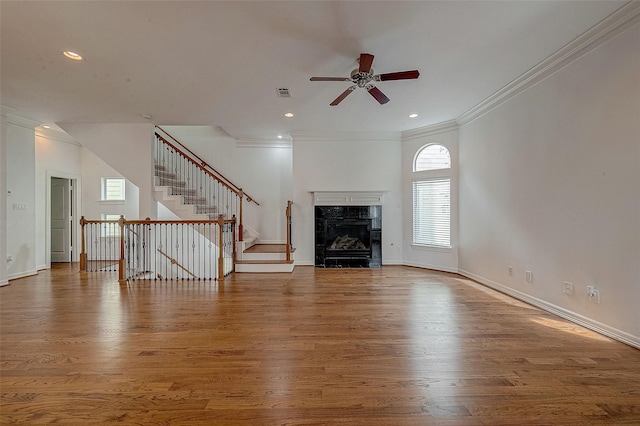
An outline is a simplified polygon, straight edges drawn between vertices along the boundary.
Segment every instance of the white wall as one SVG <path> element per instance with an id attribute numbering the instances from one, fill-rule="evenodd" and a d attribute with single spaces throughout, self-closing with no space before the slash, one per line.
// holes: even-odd
<path id="1" fill-rule="evenodd" d="M 459 215 L 460 237 L 459 264 L 462 272 L 492 286 L 525 299 L 636 345 L 640 346 L 640 157 L 640 25 L 634 26 L 509 101 L 463 126 L 460 131 L 460 206 Z M 593 285 L 600 289 L 601 304 L 592 303 L 586 293 L 586 285 Z M 574 295 L 563 294 L 565 280 L 574 284 Z M 525 282 L 525 269 L 533 272 L 533 283 Z M 508 266 L 514 267 L 514 276 L 508 276 Z"/>
<path id="2" fill-rule="evenodd" d="M 396 264 L 402 262 L 402 199 L 400 167 L 401 163 L 401 153 L 400 134 L 395 137 L 375 139 L 375 135 L 370 139 L 339 139 L 338 135 L 330 139 L 293 139 L 293 242 L 296 249 L 296 263 L 312 265 L 315 259 L 314 248 L 314 211 L 311 191 L 385 191 L 382 212 L 382 264 Z"/>
<path id="3" fill-rule="evenodd" d="M 153 143 L 154 126 L 150 124 L 95 124 L 73 123 L 62 123 L 58 125 L 88 149 L 120 174 L 132 182 L 139 190 L 139 209 L 138 214 L 143 217 L 149 217 L 153 219 L 157 218 L 157 204 L 154 197 Z"/>
<path id="4" fill-rule="evenodd" d="M 49 219 L 47 201 L 47 196 L 50 190 L 50 177 L 58 177 L 70 179 L 76 179 L 79 186 L 75 189 L 81 191 L 80 146 L 74 140 L 64 133 L 38 128 L 35 135 L 35 139 L 36 199 L 36 215 L 35 219 L 36 241 L 36 264 L 38 269 L 43 269 L 50 266 L 50 259 L 46 256 L 49 251 L 46 246 L 50 246 L 48 224 Z M 73 243 L 74 249 L 74 261 L 77 261 L 79 252 L 79 238 Z M 74 222 L 76 229 L 75 235 L 79 237 L 79 218 L 78 216 Z"/>
<path id="5" fill-rule="evenodd" d="M 243 223 L 259 233 L 260 242 L 284 243 L 286 239 L 286 225 L 285 212 L 287 201 L 292 199 L 292 155 L 290 146 L 266 146 L 237 144 L 235 140 L 219 128 L 208 126 L 161 126 L 170 134 L 249 195 L 256 198 L 260 205 L 243 200 Z"/>
<path id="6" fill-rule="evenodd" d="M 407 265 L 453 272 L 458 272 L 458 228 L 457 224 L 458 198 L 457 194 L 458 168 L 458 126 L 453 122 L 449 122 L 403 133 L 402 148 L 402 167 L 403 221 L 403 263 Z M 452 167 L 450 171 L 451 183 L 451 249 L 425 247 L 412 245 L 413 235 L 413 161 L 418 151 L 427 144 L 439 144 L 447 148 L 451 156 Z"/>
<path id="7" fill-rule="evenodd" d="M 143 219 L 147 216 L 141 217 L 139 213 L 140 199 L 138 187 L 128 180 L 125 181 L 125 201 L 102 201 L 102 178 L 107 177 L 123 177 L 120 173 L 101 159 L 88 149 L 83 147 L 80 151 L 80 156 L 81 172 L 83 180 L 82 197 L 82 209 L 81 216 L 88 220 L 100 220 L 103 214 L 123 215 L 128 219 L 132 220 Z"/>
<path id="8" fill-rule="evenodd" d="M 35 148 L 35 133 L 34 129 L 37 124 L 14 117 L 9 116 L 6 125 L 6 160 L 4 166 L 6 166 L 6 220 L 7 228 L 6 232 L 7 246 L 6 250 L 7 262 L 7 278 L 11 279 L 37 274 L 36 261 L 36 242 L 35 219 L 36 215 Z"/>

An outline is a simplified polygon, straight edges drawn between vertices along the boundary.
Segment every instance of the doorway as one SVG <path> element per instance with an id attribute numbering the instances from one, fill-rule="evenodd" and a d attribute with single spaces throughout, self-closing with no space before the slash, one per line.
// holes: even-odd
<path id="1" fill-rule="evenodd" d="M 81 179 L 79 175 L 60 172 L 47 171 L 46 178 L 45 242 L 45 267 L 50 268 L 52 262 L 77 262 L 79 258 L 80 247 L 79 234 L 79 214 L 81 210 L 80 202 L 81 186 Z"/>
<path id="2" fill-rule="evenodd" d="M 51 203 L 50 236 L 50 244 L 51 262 L 71 262 L 73 246 L 72 221 L 73 183 L 71 179 L 52 177 L 50 185 Z"/>

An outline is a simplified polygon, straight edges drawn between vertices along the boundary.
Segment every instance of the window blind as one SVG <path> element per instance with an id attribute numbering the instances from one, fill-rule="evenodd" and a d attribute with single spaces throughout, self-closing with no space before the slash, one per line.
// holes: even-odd
<path id="1" fill-rule="evenodd" d="M 125 200 L 125 179 L 121 178 L 103 178 L 103 200 Z"/>
<path id="2" fill-rule="evenodd" d="M 445 247 L 450 247 L 450 178 L 439 178 L 426 180 L 414 181 L 413 186 L 413 243 L 415 244 Z"/>

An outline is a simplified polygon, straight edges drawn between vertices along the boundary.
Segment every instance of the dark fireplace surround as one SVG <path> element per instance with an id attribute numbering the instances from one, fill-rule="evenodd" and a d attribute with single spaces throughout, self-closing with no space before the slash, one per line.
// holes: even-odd
<path id="1" fill-rule="evenodd" d="M 337 205 L 333 206 L 315 205 L 315 267 L 365 267 L 370 268 L 381 267 L 381 243 L 382 205 Z"/>

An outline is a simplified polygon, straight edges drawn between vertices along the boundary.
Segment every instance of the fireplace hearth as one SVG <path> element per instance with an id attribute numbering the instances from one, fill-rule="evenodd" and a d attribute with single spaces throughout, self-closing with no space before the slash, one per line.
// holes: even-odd
<path id="1" fill-rule="evenodd" d="M 319 267 L 381 267 L 381 205 L 371 206 L 315 206 L 315 265 Z"/>

